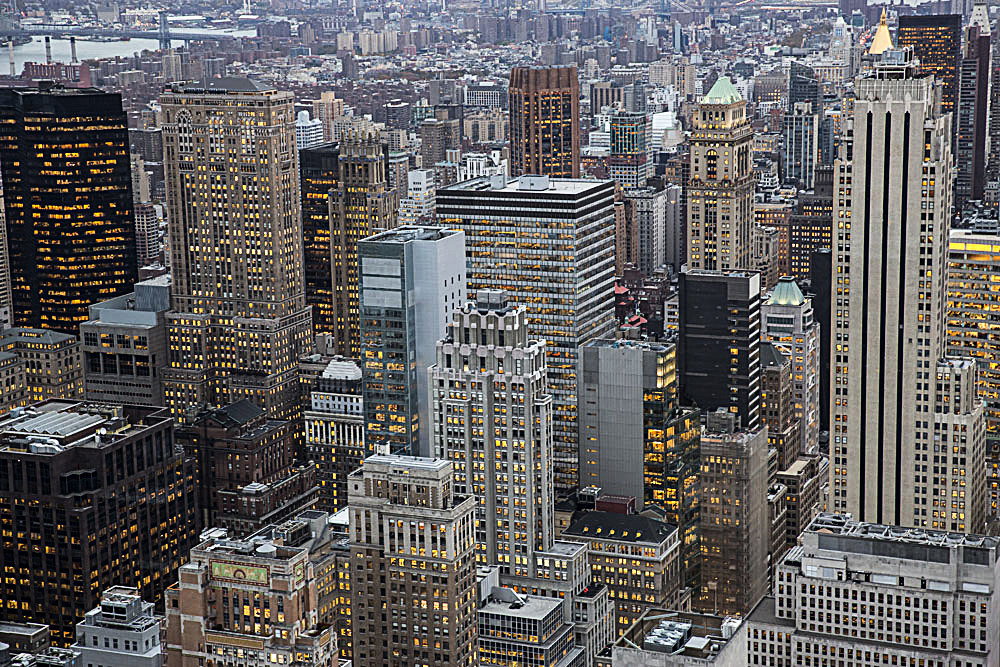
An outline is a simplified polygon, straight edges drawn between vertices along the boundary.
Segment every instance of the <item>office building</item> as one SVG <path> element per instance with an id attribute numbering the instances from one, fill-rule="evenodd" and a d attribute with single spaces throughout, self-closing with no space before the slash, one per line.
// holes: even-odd
<path id="1" fill-rule="evenodd" d="M 815 171 L 813 192 L 800 193 L 796 208 L 789 221 L 789 274 L 799 280 L 809 279 L 811 272 L 811 261 L 812 253 L 821 248 L 832 248 L 833 240 L 833 167 L 820 166 Z"/>
<path id="2" fill-rule="evenodd" d="M 499 176 L 475 179 L 437 191 L 437 214 L 440 225 L 465 231 L 469 292 L 488 289 L 505 290 L 511 303 L 527 307 L 530 336 L 547 342 L 549 386 L 554 402 L 553 426 L 556 491 L 565 492 L 576 488 L 578 477 L 577 434 L 577 375 L 580 346 L 594 338 L 607 337 L 614 329 L 614 184 L 610 181 L 551 179 L 547 177 L 523 177 L 511 181 Z"/>
<path id="3" fill-rule="evenodd" d="M 690 269 L 725 270 L 752 269 L 752 238 L 754 178 L 750 160 L 752 133 L 746 102 L 728 77 L 720 77 L 700 102 L 690 139 L 690 173 L 687 196 L 687 261 Z"/>
<path id="4" fill-rule="evenodd" d="M 699 466 L 700 415 L 696 410 L 679 406 L 677 385 L 676 346 L 670 343 L 599 339 L 585 344 L 581 352 L 580 389 L 580 487 L 597 486 L 606 493 L 637 498 L 643 506 L 659 508 L 665 521 L 678 527 L 682 573 L 685 582 L 692 580 L 700 563 L 697 539 L 698 517 L 697 477 Z"/>
<path id="5" fill-rule="evenodd" d="M 303 256 L 306 302 L 312 309 L 312 321 L 315 334 L 334 333 L 336 329 L 334 298 L 334 276 L 332 268 L 333 248 L 331 242 L 333 216 L 340 198 L 335 193 L 340 192 L 340 154 L 339 143 L 323 143 L 299 151 L 300 171 L 301 210 L 303 230 Z"/>
<path id="6" fill-rule="evenodd" d="M 988 20 L 983 28 L 975 24 L 967 27 L 959 74 L 959 95 L 953 121 L 956 125 L 955 162 L 956 167 L 954 205 L 959 212 L 970 200 L 983 200 L 986 175 L 987 121 L 989 97 L 990 59 L 990 30 Z"/>
<path id="7" fill-rule="evenodd" d="M 90 401 L 157 406 L 163 406 L 161 371 L 168 358 L 168 346 L 166 326 L 166 314 L 170 307 L 170 277 L 166 275 L 136 283 L 133 292 L 89 306 L 89 320 L 80 325 L 80 334 L 86 400 Z"/>
<path id="8" fill-rule="evenodd" d="M 347 507 L 347 476 L 360 467 L 365 454 L 365 429 L 362 399 L 363 384 L 361 367 L 357 361 L 335 357 L 329 361 L 310 391 L 310 404 L 304 413 L 306 458 L 314 463 L 319 494 L 317 509 L 333 513 Z"/>
<path id="9" fill-rule="evenodd" d="M 135 227 L 137 266 L 141 267 L 160 262 L 163 251 L 163 247 L 160 230 L 160 221 L 155 206 L 147 202 L 135 204 Z"/>
<path id="10" fill-rule="evenodd" d="M 814 321 L 819 325 L 820 335 L 820 369 L 819 396 L 820 431 L 830 433 L 830 410 L 831 406 L 830 393 L 831 374 L 830 369 L 831 347 L 829 343 L 832 333 L 832 268 L 832 253 L 830 248 L 822 248 L 813 252 L 810 262 L 810 274 L 809 278 L 814 309 Z"/>
<path id="11" fill-rule="evenodd" d="M 127 125 L 120 95 L 89 88 L 64 88 L 53 85 L 39 88 L 7 88 L 0 91 L 0 116 L 4 130 L 0 132 L 0 155 L 14 324 L 22 327 L 51 329 L 75 335 L 81 322 L 86 321 L 88 305 L 129 291 L 137 276 L 136 249 Z"/>
<path id="12" fill-rule="evenodd" d="M 14 654 L 23 653 L 40 653 L 50 647 L 50 629 L 48 625 L 36 623 L 24 623 L 2 622 L 0 626 L 0 643 L 6 644 Z"/>
<path id="13" fill-rule="evenodd" d="M 737 431 L 732 414 L 710 414 L 701 438 L 700 505 L 701 588 L 694 606 L 702 611 L 745 616 L 768 591 L 768 549 L 770 530 L 767 500 L 768 478 L 768 446 L 766 429 Z"/>
<path id="14" fill-rule="evenodd" d="M 812 113 L 821 114 L 823 98 L 823 83 L 813 68 L 796 61 L 791 61 L 788 67 L 788 102 L 787 111 L 794 114 L 797 106 L 804 102 L 809 103 Z"/>
<path id="15" fill-rule="evenodd" d="M 318 623 L 318 567 L 312 562 L 308 546 L 284 543 L 289 534 L 269 536 L 264 534 L 251 540 L 229 539 L 222 530 L 212 530 L 203 535 L 203 540 L 191 549 L 189 562 L 179 568 L 177 580 L 166 592 L 166 629 L 164 643 L 169 667 L 192 667 L 212 661 L 216 664 L 299 664 L 305 667 L 325 667 L 334 663 L 337 655 L 337 639 L 333 627 Z"/>
<path id="16" fill-rule="evenodd" d="M 940 89 L 940 114 L 954 114 L 958 111 L 960 74 L 962 55 L 962 14 L 937 14 L 935 15 L 899 15 L 896 39 L 896 47 L 901 50 L 912 48 L 914 58 L 919 62 L 920 74 L 932 74 L 936 83 L 936 87 Z M 950 130 L 955 131 L 954 124 Z"/>
<path id="17" fill-rule="evenodd" d="M 793 462 L 798 456 L 801 440 L 799 432 L 800 422 L 795 416 L 793 408 L 793 400 L 791 360 L 771 343 L 762 342 L 760 347 L 761 367 L 761 402 L 762 422 L 767 428 L 768 446 L 776 452 L 778 470 L 782 470 Z"/>
<path id="18" fill-rule="evenodd" d="M 903 51 L 887 51 L 870 75 L 856 79 L 853 134 L 844 137 L 835 170 L 838 176 L 834 215 L 837 227 L 833 259 L 837 305 L 832 307 L 831 362 L 831 510 L 874 522 L 973 532 L 977 527 L 940 507 L 953 470 L 964 469 L 959 452 L 940 452 L 939 440 L 965 419 L 965 447 L 975 448 L 983 427 L 973 422 L 982 411 L 969 396 L 975 387 L 952 384 L 972 377 L 942 359 L 944 354 L 946 248 L 952 190 L 951 115 L 942 112 L 938 102 L 943 89 L 933 77 L 922 77 Z M 963 399 L 955 404 L 946 403 L 958 392 Z"/>
<path id="19" fill-rule="evenodd" d="M 79 399 L 84 397 L 84 384 L 80 343 L 76 336 L 45 329 L 12 328 L 0 333 L 0 351 L 14 354 L 24 363 L 29 402 L 40 402 L 51 398 L 68 399 Z"/>
<path id="20" fill-rule="evenodd" d="M 514 67 L 511 71 L 508 91 L 510 119 L 510 133 L 511 175 L 515 177 L 523 175 L 543 175 L 555 178 L 580 178 L 580 111 L 579 106 L 580 90 L 576 66 L 564 67 Z"/>
<path id="21" fill-rule="evenodd" d="M 709 667 L 746 667 L 746 625 L 739 618 L 674 610 L 669 608 L 650 608 L 613 644 L 611 665 L 625 667 L 684 667 L 694 665 Z"/>
<path id="22" fill-rule="evenodd" d="M 476 621 L 476 580 L 474 546 L 475 498 L 455 494 L 452 463 L 444 460 L 402 456 L 373 455 L 365 459 L 362 468 L 349 476 L 349 497 L 351 553 L 351 604 L 353 639 L 353 664 L 357 667 L 380 667 L 393 664 L 420 664 L 437 667 L 473 667 L 479 661 Z"/>
<path id="23" fill-rule="evenodd" d="M 2 181 L 0 181 L 0 332 L 13 325 L 13 319 L 11 285 L 11 272 L 9 259 L 8 232 L 4 207 L 4 200 L 2 190 Z"/>
<path id="24" fill-rule="evenodd" d="M 755 273 L 690 270 L 680 275 L 679 292 L 679 319 L 678 364 L 681 402 L 695 405 L 704 412 L 723 408 L 738 415 L 740 426 L 749 431 L 758 430 L 760 423 L 760 275 Z"/>
<path id="25" fill-rule="evenodd" d="M 563 533 L 563 540 L 585 542 L 594 583 L 606 586 L 615 605 L 615 636 L 622 634 L 651 606 L 678 607 L 682 577 L 680 537 L 676 526 L 641 515 L 599 511 L 583 512 Z"/>
<path id="26" fill-rule="evenodd" d="M 449 150 L 460 149 L 462 133 L 461 121 L 457 119 L 440 119 L 435 117 L 425 119 L 420 123 L 419 132 L 421 143 L 420 154 L 423 168 L 432 169 L 436 164 L 446 161 Z"/>
<path id="27" fill-rule="evenodd" d="M 344 117 L 345 113 L 345 101 L 337 98 L 335 91 L 324 91 L 321 95 L 319 99 L 313 101 L 312 106 L 312 115 L 323 123 L 324 142 L 330 142 L 340 139 L 336 136 L 335 121 Z"/>
<path id="28" fill-rule="evenodd" d="M 801 537 L 802 546 L 791 550 L 779 566 L 772 596 L 763 599 L 746 619 L 746 665 L 773 665 L 777 667 L 819 663 L 832 657 L 852 665 L 993 665 L 1000 661 L 1000 647 L 995 640 L 1000 621 L 997 599 L 998 538 L 860 522 L 843 515 L 823 514 L 817 517 Z"/>
<path id="29" fill-rule="evenodd" d="M 811 101 L 796 102 L 791 113 L 783 116 L 785 183 L 795 183 L 801 189 L 813 189 L 815 180 L 815 171 L 819 161 L 819 132 L 820 116 L 814 111 Z"/>
<path id="30" fill-rule="evenodd" d="M 361 357 L 360 309 L 358 247 L 362 239 L 392 229 L 397 225 L 398 199 L 396 191 L 388 183 L 387 160 L 380 142 L 373 136 L 348 137 L 340 144 L 339 171 L 335 199 L 330 204 L 333 307 L 332 318 L 336 354 L 354 358 Z"/>
<path id="31" fill-rule="evenodd" d="M 811 299 L 804 296 L 793 278 L 784 275 L 775 288 L 761 306 L 761 339 L 772 344 L 792 362 L 793 406 L 796 420 L 800 423 L 799 431 L 801 442 L 799 449 L 803 452 L 814 452 L 818 446 L 820 426 L 820 353 L 823 342 L 819 324 L 814 318 L 814 311 Z"/>
<path id="32" fill-rule="evenodd" d="M 779 277 L 782 273 L 781 268 L 781 256 L 782 252 L 781 241 L 782 232 L 778 228 L 765 226 L 755 222 L 752 228 L 752 262 L 754 269 L 761 275 L 761 292 L 768 292 L 776 285 Z"/>
<path id="33" fill-rule="evenodd" d="M 582 667 L 586 664 L 585 648 L 575 643 L 574 623 L 565 620 L 566 601 L 548 597 L 520 594 L 510 588 L 493 586 L 478 608 L 477 619 L 479 642 L 479 664 L 531 664 Z"/>
<path id="34" fill-rule="evenodd" d="M 537 577 L 537 552 L 549 550 L 554 539 L 553 508 L 552 398 L 547 389 L 545 340 L 530 339 L 525 306 L 511 307 L 503 293 L 480 289 L 476 300 L 454 310 L 447 336 L 437 343 L 436 362 L 428 371 L 434 420 L 429 423 L 433 456 L 453 461 L 455 493 L 479 499 L 476 510 L 476 564 L 499 566 L 502 576 Z"/>
<path id="35" fill-rule="evenodd" d="M 986 439 L 987 487 L 986 509 L 988 517 L 1000 515 L 1000 423 L 1000 333 L 983 322 L 996 307 L 993 289 L 994 276 L 1000 275 L 1000 234 L 968 230 L 951 230 L 947 275 L 947 319 L 946 323 L 947 351 L 949 356 L 970 358 L 976 361 L 978 377 L 976 385 L 978 397 L 984 402 Z"/>
<path id="36" fill-rule="evenodd" d="M 172 282 L 172 311 L 167 317 L 170 358 L 163 378 L 165 403 L 179 419 L 196 405 L 226 405 L 246 399 L 261 406 L 274 418 L 285 419 L 298 416 L 297 359 L 311 342 L 313 330 L 305 297 L 302 226 L 298 179 L 298 155 L 294 145 L 293 94 L 270 89 L 247 79 L 227 78 L 172 86 L 160 98 L 163 123 Z"/>
<path id="37" fill-rule="evenodd" d="M 197 464 L 199 505 L 203 518 L 202 525 L 224 528 L 231 537 L 244 537 L 271 523 L 278 523 L 314 506 L 317 498 L 314 467 L 298 460 L 294 422 L 270 419 L 262 408 L 245 399 L 229 406 L 205 411 L 191 418 L 190 423 L 177 428 L 177 441 Z"/>
<path id="38" fill-rule="evenodd" d="M 0 417 L 14 409 L 26 406 L 29 400 L 29 392 L 27 380 L 25 361 L 14 352 L 0 352 Z"/>
<path id="39" fill-rule="evenodd" d="M 624 254 L 621 258 L 622 265 L 633 264 L 646 275 L 651 275 L 666 263 L 665 245 L 668 238 L 666 230 L 666 220 L 668 192 L 664 189 L 659 190 L 648 187 L 636 187 L 624 192 L 624 229 L 616 232 L 615 248 L 617 253 L 621 244 Z M 616 271 L 616 275 L 621 275 L 621 271 Z"/>
<path id="40" fill-rule="evenodd" d="M 300 151 L 309 148 L 316 146 L 324 142 L 323 133 L 323 123 L 319 118 L 311 119 L 308 111 L 304 110 L 298 112 L 295 122 L 296 149 Z"/>
<path id="41" fill-rule="evenodd" d="M 821 486 L 826 484 L 828 460 L 818 455 L 802 455 L 786 468 L 775 473 L 775 482 L 784 489 L 785 520 L 784 541 L 787 550 L 797 546 L 799 536 L 811 522 L 821 509 Z M 772 559 L 772 568 L 776 564 Z"/>
<path id="42" fill-rule="evenodd" d="M 650 156 L 650 142 L 652 138 L 652 116 L 644 112 L 617 111 L 610 116 L 610 153 L 608 157 L 608 175 L 626 190 L 644 186 L 652 168 Z"/>
<path id="43" fill-rule="evenodd" d="M 360 240 L 357 250 L 360 264 L 362 357 L 364 371 L 363 400 L 365 415 L 365 440 L 368 452 L 422 454 L 431 453 L 431 407 L 427 370 L 434 362 L 437 341 L 444 337 L 452 311 L 466 302 L 465 232 L 428 226 L 405 226 Z"/>
<path id="44" fill-rule="evenodd" d="M 76 623 L 98 604 L 99 592 L 117 584 L 136 587 L 143 598 L 157 604 L 200 530 L 193 468 L 174 447 L 172 418 L 164 408 L 124 405 L 107 405 L 52 399 L 32 406 L 0 421 L 0 492 L 6 500 L 0 507 L 0 523 L 13 526 L 36 524 L 36 528 L 16 540 L 8 535 L 0 545 L 0 559 L 9 570 L 1 589 L 0 621 L 47 623 L 51 628 L 53 644 L 66 646 L 72 643 Z M 38 518 L 50 512 L 52 523 Z M 57 558 L 57 554 L 69 553 L 73 558 Z M 68 590 L 63 584 L 76 581 Z M 127 496 L 121 488 L 133 489 Z"/>
<path id="45" fill-rule="evenodd" d="M 156 614 L 153 603 L 144 601 L 135 587 L 115 586 L 104 591 L 101 595 L 99 605 L 88 612 L 76 627 L 76 640 L 72 648 L 80 653 L 80 665 L 135 667 L 163 667 L 166 661 L 160 638 L 162 618 Z"/>

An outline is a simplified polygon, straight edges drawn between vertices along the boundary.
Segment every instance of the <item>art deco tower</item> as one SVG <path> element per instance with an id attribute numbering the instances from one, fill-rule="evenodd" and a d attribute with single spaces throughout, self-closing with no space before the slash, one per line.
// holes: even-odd
<path id="1" fill-rule="evenodd" d="M 727 77 L 720 77 L 702 100 L 696 115 L 691 139 L 689 192 L 688 197 L 688 265 L 690 269 L 727 270 L 751 269 L 752 255 L 753 200 L 754 182 L 750 157 L 752 135 L 746 102 Z"/>
<path id="2" fill-rule="evenodd" d="M 226 405 L 245 398 L 266 409 L 273 418 L 294 417 L 300 403 L 296 363 L 312 337 L 310 314 L 305 302 L 302 227 L 292 94 L 269 89 L 247 79 L 227 78 L 173 87 L 161 97 L 168 205 L 170 212 L 170 254 L 173 277 L 172 312 L 168 317 L 169 368 L 164 371 L 165 401 L 176 416 L 195 404 Z"/>
<path id="3" fill-rule="evenodd" d="M 579 83 L 575 66 L 548 68 L 517 67 L 511 70 L 509 92 L 511 147 L 511 175 L 518 176 L 523 174 L 536 175 L 547 175 L 560 178 L 578 178 L 580 174 L 580 140 Z"/>

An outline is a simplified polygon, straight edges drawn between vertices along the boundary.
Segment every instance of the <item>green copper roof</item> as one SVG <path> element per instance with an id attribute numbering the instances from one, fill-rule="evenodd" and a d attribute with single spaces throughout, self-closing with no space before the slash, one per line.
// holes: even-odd
<path id="1" fill-rule="evenodd" d="M 770 298 L 767 303 L 769 305 L 785 305 L 798 306 L 803 304 L 805 299 L 794 278 L 787 276 L 783 276 L 773 290 Z"/>
<path id="2" fill-rule="evenodd" d="M 729 77 L 723 76 L 717 79 L 709 92 L 704 97 L 701 102 L 703 104 L 731 104 L 739 102 L 743 100 L 742 96 L 733 84 Z"/>

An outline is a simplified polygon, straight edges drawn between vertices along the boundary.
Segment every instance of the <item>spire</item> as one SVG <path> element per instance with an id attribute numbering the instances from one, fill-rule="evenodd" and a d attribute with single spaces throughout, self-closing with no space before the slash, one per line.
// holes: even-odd
<path id="1" fill-rule="evenodd" d="M 868 55 L 880 55 L 887 50 L 894 49 L 891 37 L 887 24 L 886 9 L 883 7 L 879 25 L 868 50 Z"/>

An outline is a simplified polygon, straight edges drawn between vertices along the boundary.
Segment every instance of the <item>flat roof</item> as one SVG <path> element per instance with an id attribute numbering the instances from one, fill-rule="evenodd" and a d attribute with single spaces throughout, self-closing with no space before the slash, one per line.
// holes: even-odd
<path id="1" fill-rule="evenodd" d="M 499 193 L 528 194 L 545 192 L 559 194 L 579 194 L 595 188 L 605 185 L 613 181 L 590 179 L 565 179 L 537 176 L 526 176 L 506 180 L 502 187 L 493 187 L 493 182 L 490 177 L 479 177 L 448 186 L 440 189 L 439 193 L 463 191 L 485 191 Z M 529 182 L 534 185 L 528 187 Z"/>
<path id="2" fill-rule="evenodd" d="M 543 620 L 551 614 L 553 610 L 561 607 L 563 600 L 556 598 L 550 598 L 524 595 L 521 602 L 513 602 L 500 600 L 491 597 L 486 604 L 480 606 L 478 612 L 513 616 L 535 620 Z"/>
<path id="3" fill-rule="evenodd" d="M 462 232 L 458 230 L 435 226 L 405 225 L 364 238 L 360 242 L 369 243 L 375 242 L 382 243 L 405 243 L 413 241 L 430 241 L 439 240 Z"/>
<path id="4" fill-rule="evenodd" d="M 452 464 L 449 460 L 425 457 L 412 456 L 393 454 L 375 454 L 364 459 L 363 463 L 386 466 L 391 466 L 423 469 L 428 470 L 440 470 Z"/>

